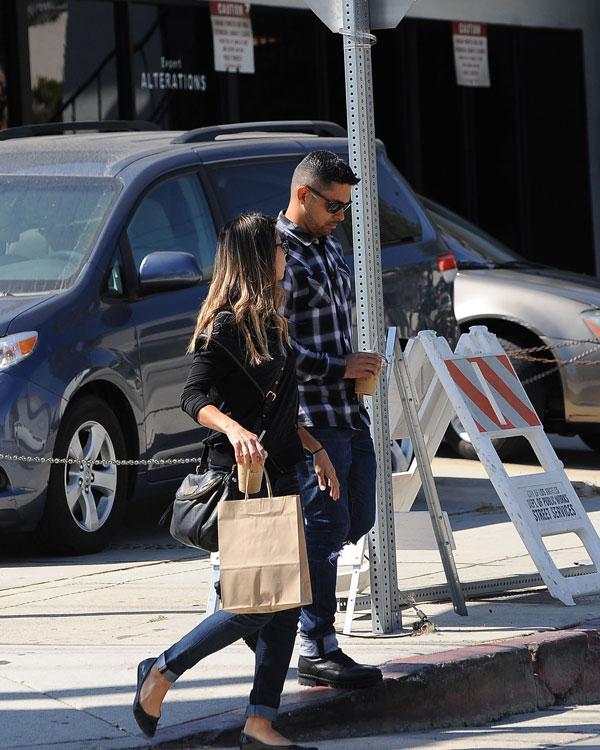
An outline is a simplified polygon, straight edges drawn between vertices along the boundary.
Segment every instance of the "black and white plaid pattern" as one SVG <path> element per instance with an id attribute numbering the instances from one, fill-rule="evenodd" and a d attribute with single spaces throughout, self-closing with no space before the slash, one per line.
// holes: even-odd
<path id="1" fill-rule="evenodd" d="M 297 357 L 296 363 L 300 395 L 300 423 L 306 426 L 351 428 L 360 429 L 368 420 L 365 410 L 354 391 L 354 381 L 344 379 L 346 364 L 344 356 L 352 352 L 351 303 L 351 289 L 350 272 L 339 243 L 331 236 L 317 240 L 292 222 L 281 212 L 278 218 L 277 229 L 287 240 L 289 247 L 285 277 L 282 284 L 287 296 L 285 315 L 288 319 L 290 335 Z"/>

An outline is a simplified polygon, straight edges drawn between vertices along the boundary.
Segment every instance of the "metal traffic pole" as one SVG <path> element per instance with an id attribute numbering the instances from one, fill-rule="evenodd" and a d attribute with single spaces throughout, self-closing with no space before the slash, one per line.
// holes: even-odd
<path id="1" fill-rule="evenodd" d="M 353 209 L 352 213 L 356 300 L 360 349 L 376 351 L 385 347 L 382 275 L 379 228 L 378 195 L 371 56 L 371 47 L 375 40 L 369 27 L 390 28 L 397 26 L 414 0 L 329 0 L 305 0 L 308 6 L 335 32 L 343 35 L 346 87 L 347 123 L 350 166 L 362 180 L 353 190 Z M 375 526 L 370 536 L 370 559 L 372 618 L 372 631 L 377 634 L 388 634 L 402 630 L 401 607 L 397 582 L 396 555 L 387 392 L 382 371 L 379 389 L 368 406 L 378 466 L 377 479 L 377 513 Z"/>
<path id="2" fill-rule="evenodd" d="M 343 31 L 349 159 L 351 167 L 362 180 L 353 190 L 352 220 L 359 350 L 376 351 L 385 346 L 382 274 L 379 223 L 376 155 L 371 60 L 371 47 L 375 40 L 370 31 L 368 0 L 347 0 L 343 6 Z M 402 624 L 397 578 L 388 405 L 382 370 L 378 390 L 367 406 L 371 420 L 371 430 L 377 458 L 377 504 L 376 523 L 370 534 L 370 565 L 373 633 L 388 634 L 401 630 Z"/>

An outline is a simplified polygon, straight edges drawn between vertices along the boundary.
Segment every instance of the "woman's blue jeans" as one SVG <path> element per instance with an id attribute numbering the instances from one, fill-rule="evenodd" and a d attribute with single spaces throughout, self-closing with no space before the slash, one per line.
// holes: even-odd
<path id="1" fill-rule="evenodd" d="M 367 425 L 362 430 L 307 427 L 309 431 L 327 451 L 340 483 L 340 499 L 333 502 L 328 490 L 320 491 L 311 458 L 298 464 L 297 470 L 305 522 L 305 531 L 313 597 L 313 603 L 302 608 L 300 618 L 300 654 L 309 657 L 322 656 L 338 648 L 335 632 L 337 561 L 342 546 L 347 542 L 355 543 L 371 529 L 375 521 L 376 459 L 373 444 Z"/>
<path id="2" fill-rule="evenodd" d="M 172 683 L 185 672 L 207 656 L 244 637 L 249 637 L 256 642 L 254 682 L 245 716 L 259 716 L 272 720 L 276 718 L 281 696 L 291 657 L 297 630 L 299 608 L 274 613 L 262 614 L 236 614 L 221 610 L 207 617 L 191 631 L 158 657 L 156 668 Z M 274 496 L 299 494 L 295 471 L 272 479 Z"/>

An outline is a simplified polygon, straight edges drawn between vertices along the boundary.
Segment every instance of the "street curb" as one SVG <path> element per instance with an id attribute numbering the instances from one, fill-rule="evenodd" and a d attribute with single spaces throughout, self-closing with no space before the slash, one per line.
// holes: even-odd
<path id="1" fill-rule="evenodd" d="M 600 618 L 563 630 L 555 630 L 443 652 L 390 661 L 382 666 L 384 681 L 370 689 L 341 691 L 325 688 L 308 689 L 283 700 L 277 725 L 280 730 L 300 740 L 334 738 L 482 724 L 516 713 L 528 713 L 554 706 L 600 702 Z M 165 729 L 152 747 L 195 747 L 199 744 L 235 745 L 244 721 L 243 710 L 239 709 L 201 720 Z"/>

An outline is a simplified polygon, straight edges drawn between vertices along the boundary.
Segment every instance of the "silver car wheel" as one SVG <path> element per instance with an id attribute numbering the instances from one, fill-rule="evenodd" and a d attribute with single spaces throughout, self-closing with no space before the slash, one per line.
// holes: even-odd
<path id="1" fill-rule="evenodd" d="M 67 457 L 80 462 L 65 465 L 65 493 L 70 513 L 77 526 L 87 532 L 94 532 L 101 528 L 109 518 L 114 504 L 117 486 L 117 467 L 112 464 L 105 466 L 91 466 L 84 461 L 104 461 L 115 460 L 116 456 L 112 440 L 104 427 L 96 421 L 86 421 L 75 431 L 68 447 Z"/>

